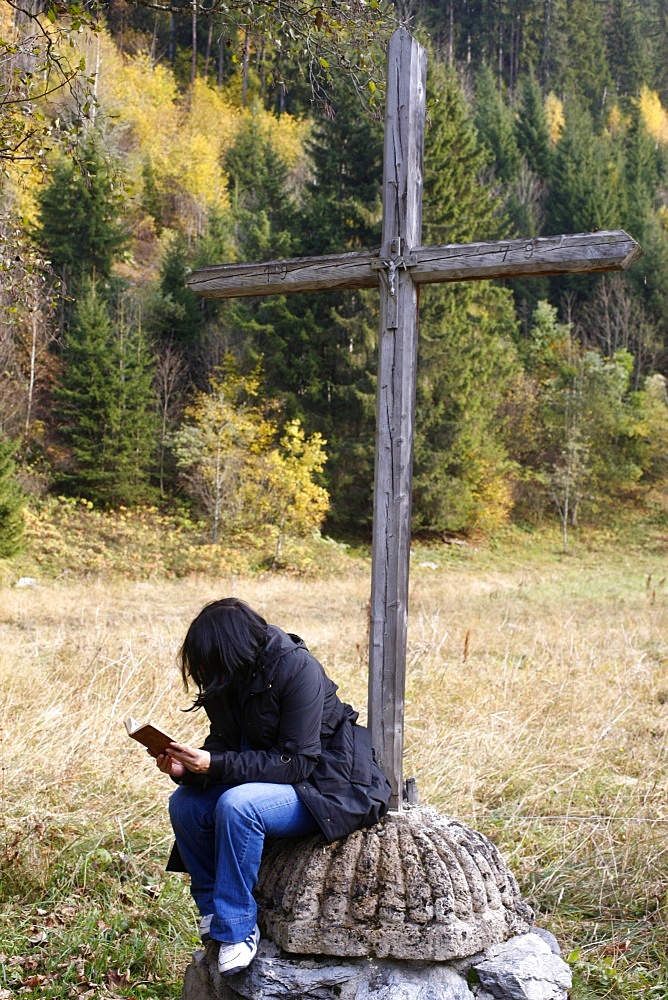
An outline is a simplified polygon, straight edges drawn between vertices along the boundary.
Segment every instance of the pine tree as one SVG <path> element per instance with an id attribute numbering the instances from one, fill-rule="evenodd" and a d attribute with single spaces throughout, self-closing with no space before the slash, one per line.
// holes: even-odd
<path id="1" fill-rule="evenodd" d="M 70 465 L 61 472 L 61 488 L 103 504 L 132 504 L 148 498 L 151 492 L 149 482 L 151 460 L 155 447 L 155 435 L 152 378 L 153 363 L 140 328 L 127 323 L 121 313 L 112 321 L 109 309 L 94 281 L 84 287 L 63 350 L 64 370 L 61 383 L 54 392 L 59 431 L 71 454 Z"/>
<path id="2" fill-rule="evenodd" d="M 516 326 L 511 292 L 489 283 L 471 283 L 424 288 L 421 300 L 413 510 L 415 526 L 440 531 L 467 531 L 496 524 L 508 517 L 510 498 L 507 461 L 497 414 L 507 381 L 516 365 L 512 339 Z M 500 236 L 504 229 L 496 196 L 483 179 L 486 156 L 479 142 L 455 75 L 438 66 L 432 68 L 431 88 L 432 120 L 426 137 L 424 205 L 426 240 L 466 241 Z"/>
<path id="3" fill-rule="evenodd" d="M 554 73 L 549 82 L 550 88 L 558 93 L 578 95 L 595 119 L 605 107 L 607 93 L 611 90 L 612 81 L 606 56 L 605 37 L 604 5 L 595 0 L 550 0 L 554 10 L 552 39 Z"/>
<path id="4" fill-rule="evenodd" d="M 518 148 L 531 170 L 543 180 L 549 177 L 552 165 L 552 153 L 546 114 L 542 94 L 539 85 L 532 72 L 522 81 L 518 111 L 515 127 L 515 132 Z"/>
<path id="5" fill-rule="evenodd" d="M 487 184 L 481 194 L 477 181 L 483 177 L 488 161 L 487 145 L 479 139 L 461 91 L 453 74 L 441 64 L 432 64 L 429 82 L 430 120 L 425 139 L 425 175 L 423 219 L 423 243 L 430 244 L 491 239 L 502 236 L 503 222 L 500 216 L 500 201 Z"/>
<path id="6" fill-rule="evenodd" d="M 489 152 L 489 159 L 495 170 L 495 174 L 501 181 L 508 182 L 518 174 L 520 163 L 520 155 L 515 134 L 513 110 L 504 100 L 499 90 L 498 84 L 489 66 L 485 65 L 476 78 L 475 123 L 480 140 Z"/>
<path id="7" fill-rule="evenodd" d="M 164 346 L 169 345 L 178 350 L 189 352 L 193 364 L 196 364 L 196 349 L 200 340 L 205 314 L 205 304 L 185 283 L 190 269 L 190 261 L 185 238 L 178 233 L 171 239 L 162 262 L 158 294 L 154 296 L 149 306 L 148 326 L 152 336 Z"/>
<path id="8" fill-rule="evenodd" d="M 60 159 L 55 166 L 49 182 L 38 197 L 38 220 L 35 232 L 36 241 L 47 251 L 53 269 L 65 282 L 68 295 L 74 295 L 86 279 L 94 275 L 99 279 L 107 279 L 111 276 L 113 264 L 127 243 L 127 236 L 120 219 L 122 196 L 112 166 L 104 160 L 94 141 L 90 140 L 81 152 L 81 167 L 70 160 Z"/>
<path id="9" fill-rule="evenodd" d="M 24 505 L 24 498 L 15 476 L 16 469 L 13 457 L 17 446 L 7 439 L 0 439 L 0 559 L 6 559 L 20 551 L 23 535 L 23 520 L 22 513 Z"/>
<path id="10" fill-rule="evenodd" d="M 668 233 L 655 209 L 655 203 L 663 173 L 660 153 L 655 142 L 648 133 L 638 107 L 631 108 L 629 125 L 625 137 L 625 186 L 628 206 L 624 226 L 644 248 L 644 259 L 641 268 L 632 268 L 627 278 L 635 290 L 635 294 L 646 306 L 655 319 L 661 326 L 665 337 L 667 331 L 666 318 L 668 314 Z"/>
<path id="11" fill-rule="evenodd" d="M 240 258 L 246 260 L 265 260 L 293 255 L 295 224 L 295 209 L 288 187 L 288 168 L 263 131 L 258 114 L 252 114 L 241 127 L 232 146 L 226 152 L 224 163 L 228 173 L 236 228 L 236 240 Z"/>
<path id="12" fill-rule="evenodd" d="M 333 98 L 330 114 L 319 119 L 310 146 L 314 172 L 303 214 L 303 252 L 309 255 L 369 248 L 379 244 L 380 239 L 383 136 L 381 124 L 362 112 L 358 99 L 340 85 Z"/>
<path id="13" fill-rule="evenodd" d="M 566 125 L 556 151 L 548 201 L 548 229 L 550 233 L 581 232 L 619 228 L 624 220 L 626 210 L 623 177 L 623 155 L 620 147 L 610 135 L 596 135 L 591 116 L 576 99 L 572 98 L 566 109 Z"/>
<path id="14" fill-rule="evenodd" d="M 377 319 L 377 296 L 369 291 L 278 297 L 233 303 L 223 322 L 251 364 L 263 360 L 267 393 L 281 402 L 281 417 L 285 422 L 298 417 L 308 434 L 318 432 L 326 439 L 329 459 L 322 479 L 332 498 L 327 530 L 367 531 L 371 523 L 372 505 Z M 315 128 L 311 148 L 314 175 L 304 194 L 293 251 L 307 255 L 379 246 L 381 221 L 382 127 L 362 110 L 358 100 L 343 90 L 333 98 L 333 117 L 322 117 Z"/>
<path id="15" fill-rule="evenodd" d="M 630 99 L 638 96 L 641 86 L 650 77 L 647 62 L 648 47 L 643 42 L 641 22 L 641 12 L 637 0 L 610 0 L 608 6 L 606 40 L 607 57 L 614 86 L 618 96 L 625 99 L 625 104 L 631 106 Z"/>

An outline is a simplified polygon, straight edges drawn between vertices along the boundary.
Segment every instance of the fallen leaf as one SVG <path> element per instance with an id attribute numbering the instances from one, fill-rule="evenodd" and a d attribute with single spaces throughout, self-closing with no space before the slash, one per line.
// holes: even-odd
<path id="1" fill-rule="evenodd" d="M 130 981 L 130 969 L 128 968 L 123 974 L 118 970 L 111 969 L 106 972 L 107 986 L 115 986 L 128 985 Z"/>

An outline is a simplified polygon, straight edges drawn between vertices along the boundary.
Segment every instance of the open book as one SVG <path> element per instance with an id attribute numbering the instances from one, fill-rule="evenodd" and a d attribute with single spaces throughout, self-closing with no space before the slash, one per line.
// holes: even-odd
<path id="1" fill-rule="evenodd" d="M 132 717 L 128 717 L 125 721 L 126 730 L 129 736 L 145 746 L 154 757 L 156 757 L 163 752 L 170 743 L 175 742 L 171 737 L 155 726 L 149 723 L 141 724 Z"/>

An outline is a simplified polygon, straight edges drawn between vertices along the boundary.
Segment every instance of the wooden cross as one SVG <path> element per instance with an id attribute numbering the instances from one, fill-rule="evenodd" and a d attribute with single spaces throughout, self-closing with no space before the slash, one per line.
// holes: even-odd
<path id="1" fill-rule="evenodd" d="M 188 287 L 205 297 L 222 298 L 320 290 L 380 287 L 380 319 L 370 627 L 368 714 L 373 743 L 380 765 L 392 785 L 392 807 L 400 810 L 404 796 L 403 769 L 404 706 L 414 420 L 416 384 L 419 285 L 438 282 L 627 269 L 642 253 L 640 246 L 623 231 L 422 247 L 421 231 L 426 72 L 426 52 L 402 27 L 391 36 L 388 51 L 384 154 L 382 247 L 378 250 L 267 262 L 201 267 L 188 276 Z"/>

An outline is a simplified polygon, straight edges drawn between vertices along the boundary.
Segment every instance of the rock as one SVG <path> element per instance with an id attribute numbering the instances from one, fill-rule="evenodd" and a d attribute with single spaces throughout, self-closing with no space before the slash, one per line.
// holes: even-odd
<path id="1" fill-rule="evenodd" d="M 38 581 L 34 578 L 26 577 L 20 577 L 14 586 L 19 589 L 36 587 Z"/>
<path id="2" fill-rule="evenodd" d="M 327 846 L 321 836 L 267 842 L 256 891 L 262 937 L 256 958 L 248 969 L 224 979 L 217 970 L 217 946 L 212 942 L 196 953 L 185 975 L 182 1000 L 472 1000 L 566 1000 L 572 977 L 552 935 L 533 927 L 533 914 L 521 897 L 517 883 L 494 845 L 479 833 L 428 808 L 407 808 L 387 815 L 380 825 Z"/>
<path id="3" fill-rule="evenodd" d="M 483 960 L 473 964 L 474 976 L 469 975 L 469 981 L 479 984 L 472 989 L 476 1000 L 564 1000 L 571 985 L 571 971 L 562 959 L 553 953 L 549 945 L 537 934 L 531 932 L 490 948 Z"/>
<path id="4" fill-rule="evenodd" d="M 534 925 L 531 929 L 531 933 L 536 934 L 544 940 L 548 945 L 553 954 L 560 956 L 561 954 L 561 949 L 556 938 L 552 933 L 545 929 Z"/>
<path id="5" fill-rule="evenodd" d="M 262 940 L 255 960 L 247 970 L 225 979 L 217 971 L 215 944 L 196 954 L 186 972 L 182 1000 L 327 1000 L 566 1000 L 571 981 L 568 966 L 550 950 L 537 934 L 526 934 L 491 948 L 488 952 L 468 960 L 468 964 L 400 961 L 389 959 L 306 957 L 288 956 L 270 942 Z"/>

